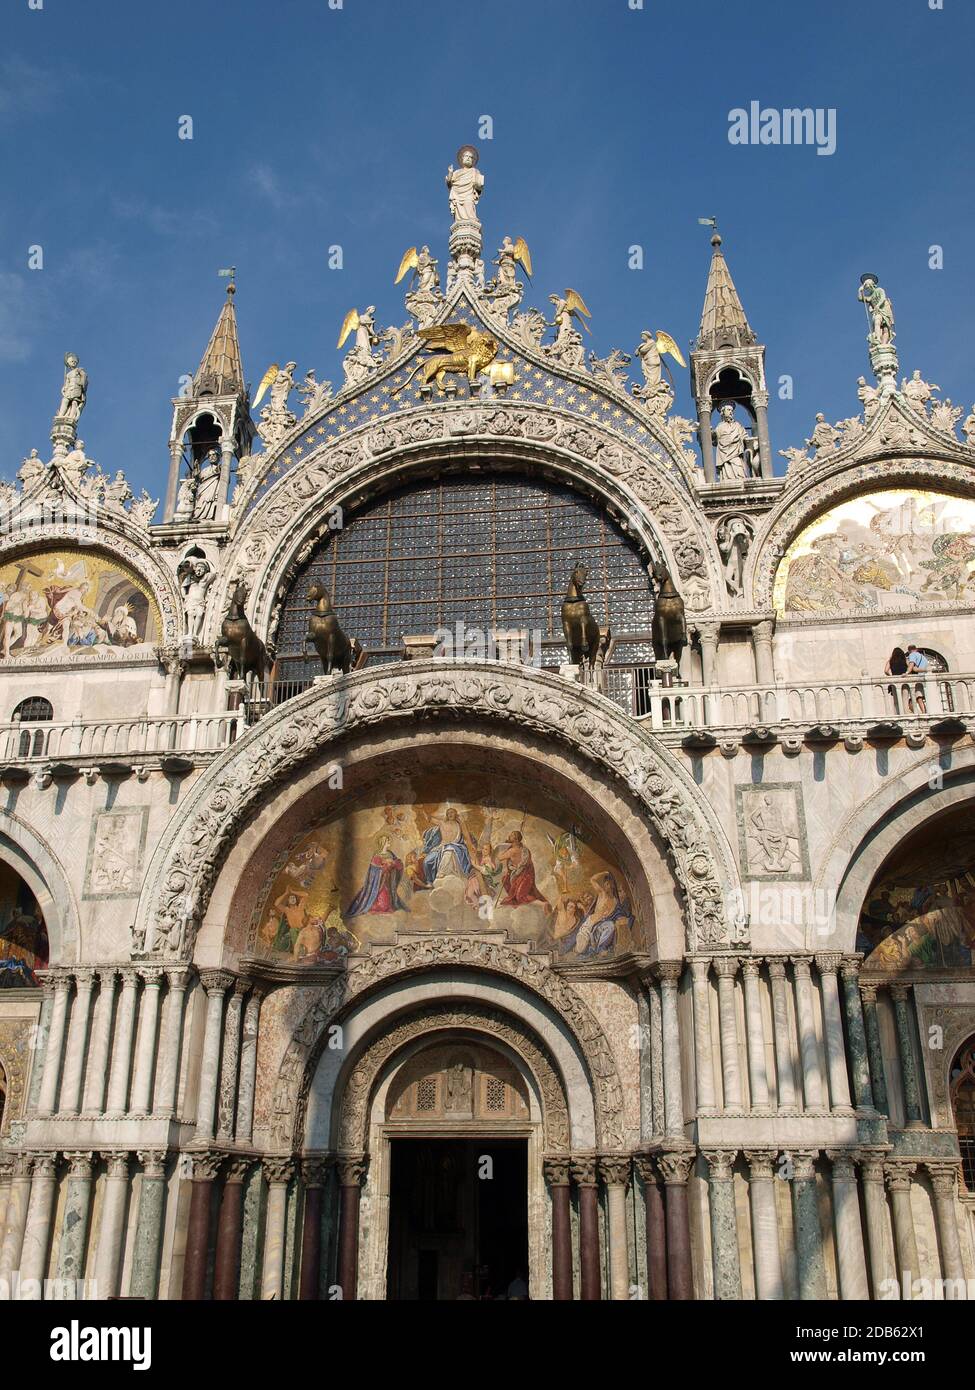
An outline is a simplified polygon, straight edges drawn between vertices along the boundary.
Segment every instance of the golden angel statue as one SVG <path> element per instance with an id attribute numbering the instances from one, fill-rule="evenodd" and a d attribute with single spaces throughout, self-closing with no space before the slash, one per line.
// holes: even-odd
<path id="1" fill-rule="evenodd" d="M 663 361 L 663 354 L 669 354 L 683 367 L 687 365 L 674 338 L 662 330 L 652 332 L 644 330 L 635 353 L 640 360 L 645 382 L 633 385 L 633 395 L 659 414 L 664 414 L 672 402 L 674 393 L 672 379 L 669 383 L 662 380 L 662 373 L 665 369 L 669 378 L 671 374 Z"/>
<path id="2" fill-rule="evenodd" d="M 345 375 L 343 389 L 357 386 L 382 364 L 382 356 L 372 351 L 373 347 L 379 343 L 380 339 L 375 327 L 375 306 L 369 306 L 361 313 L 354 308 L 345 315 L 336 346 L 341 349 L 351 333 L 355 332 L 355 343 L 343 360 Z"/>

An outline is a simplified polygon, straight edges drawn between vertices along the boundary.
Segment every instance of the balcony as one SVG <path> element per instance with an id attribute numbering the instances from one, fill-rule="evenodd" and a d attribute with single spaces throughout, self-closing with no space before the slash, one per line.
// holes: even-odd
<path id="1" fill-rule="evenodd" d="M 0 724 L 0 774 L 9 778 L 19 771 L 23 777 L 43 772 L 56 775 L 60 767 L 78 769 L 130 771 L 153 763 L 167 770 L 188 770 L 198 762 L 210 760 L 233 742 L 243 728 L 243 713 L 228 713 L 172 717 L 149 717 L 115 720 L 77 720 L 71 723 L 16 721 Z"/>

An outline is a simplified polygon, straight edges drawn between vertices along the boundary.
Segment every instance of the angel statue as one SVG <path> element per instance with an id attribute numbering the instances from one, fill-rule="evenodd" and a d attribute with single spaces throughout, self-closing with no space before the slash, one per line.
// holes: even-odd
<path id="1" fill-rule="evenodd" d="M 861 276 L 861 286 L 858 297 L 865 305 L 870 323 L 869 342 L 875 346 L 892 344 L 895 336 L 893 306 L 874 274 L 867 273 Z"/>
<path id="2" fill-rule="evenodd" d="M 418 252 L 415 246 L 404 252 L 394 284 L 399 284 L 408 271 L 412 270 L 410 288 L 405 298 L 406 309 L 424 327 L 434 318 L 442 300 L 437 260 L 431 255 L 428 246 L 424 245 Z"/>
<path id="3" fill-rule="evenodd" d="M 532 273 L 531 254 L 524 238 L 519 236 L 514 242 L 506 234 L 493 264 L 498 268 L 497 276 L 487 285 L 487 292 L 491 296 L 492 308 L 499 316 L 506 318 L 512 309 L 520 305 L 524 292 L 524 285 L 517 280 L 517 263 L 521 264 L 530 280 Z"/>
<path id="4" fill-rule="evenodd" d="M 671 335 L 662 330 L 654 332 L 643 330 L 636 352 L 641 364 L 645 382 L 633 385 L 633 395 L 644 403 L 653 414 L 664 415 L 672 404 L 674 396 L 672 378 L 669 383 L 662 380 L 662 371 L 667 370 L 668 378 L 671 374 L 663 361 L 663 354 L 670 354 L 683 368 L 686 364 L 677 344 Z"/>
<path id="5" fill-rule="evenodd" d="M 281 367 L 275 363 L 271 364 L 261 380 L 251 408 L 252 413 L 270 386 L 269 404 L 261 411 L 258 432 L 268 448 L 273 448 L 296 423 L 298 418 L 288 409 L 288 399 L 295 386 L 293 375 L 297 364 L 292 360 Z"/>
<path id="6" fill-rule="evenodd" d="M 573 318 L 589 333 L 590 329 L 583 319 L 592 317 L 582 297 L 573 289 L 567 288 L 563 297 L 553 293 L 549 298 L 554 307 L 553 323 L 549 326 L 556 328 L 556 339 L 546 350 L 564 366 L 582 368 L 585 360 L 582 337 L 573 324 Z"/>
<path id="7" fill-rule="evenodd" d="M 460 321 L 420 329 L 419 334 L 427 347 L 438 355 L 421 361 L 398 390 L 393 392 L 394 396 L 407 387 L 417 375 L 421 373 L 421 388 L 428 387 L 435 378 L 440 393 L 444 393 L 444 378 L 447 373 L 464 374 L 472 385 L 480 373 L 487 370 L 497 354 L 499 346 L 498 341 L 476 328 Z"/>
<path id="8" fill-rule="evenodd" d="M 361 313 L 354 308 L 345 315 L 336 346 L 341 349 L 351 333 L 355 331 L 355 344 L 343 360 L 345 373 L 344 390 L 358 385 L 381 365 L 382 357 L 371 350 L 381 341 L 375 327 L 375 306 L 370 305 Z"/>
<path id="9" fill-rule="evenodd" d="M 463 222 L 478 222 L 477 204 L 484 187 L 484 176 L 477 169 L 479 153 L 474 146 L 466 145 L 459 149 L 456 156 L 460 167 L 456 169 L 450 164 L 446 178 L 449 194 L 449 207 L 455 224 Z"/>

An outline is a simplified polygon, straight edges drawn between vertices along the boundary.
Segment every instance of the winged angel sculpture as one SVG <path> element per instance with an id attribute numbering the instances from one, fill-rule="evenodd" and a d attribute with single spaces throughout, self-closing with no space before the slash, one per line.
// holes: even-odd
<path id="1" fill-rule="evenodd" d="M 382 364 L 382 357 L 371 349 L 380 342 L 375 326 L 375 306 L 370 306 L 360 313 L 354 307 L 345 315 L 336 348 L 341 349 L 351 333 L 355 332 L 355 343 L 343 360 L 345 375 L 344 389 L 358 385 Z"/>
<path id="2" fill-rule="evenodd" d="M 499 347 L 497 340 L 464 322 L 454 322 L 419 329 L 419 334 L 426 346 L 437 355 L 420 362 L 395 394 L 406 388 L 417 375 L 421 374 L 421 385 L 426 387 L 435 379 L 439 392 L 443 393 L 446 373 L 464 374 L 472 384 L 479 374 L 487 370 L 497 354 Z"/>
<path id="3" fill-rule="evenodd" d="M 493 311 L 505 319 L 512 309 L 520 304 L 524 293 L 524 284 L 517 279 L 517 264 L 521 265 L 530 280 L 532 273 L 532 264 L 530 252 L 525 239 L 520 236 L 513 242 L 506 234 L 494 263 L 497 267 L 497 275 L 486 287 Z"/>
<path id="4" fill-rule="evenodd" d="M 577 321 L 586 332 L 590 331 L 584 319 L 592 316 L 581 296 L 569 287 L 563 296 L 552 294 L 549 298 L 554 307 L 552 325 L 556 331 L 555 341 L 546 350 L 548 354 L 563 365 L 582 368 L 585 361 L 582 336 L 574 326 Z"/>
<path id="5" fill-rule="evenodd" d="M 413 246 L 403 254 L 394 284 L 399 284 L 408 272 L 412 271 L 409 289 L 405 297 L 406 308 L 421 327 L 428 325 L 435 316 L 443 300 L 441 291 L 437 260 L 431 254 L 427 245 L 418 250 Z"/>

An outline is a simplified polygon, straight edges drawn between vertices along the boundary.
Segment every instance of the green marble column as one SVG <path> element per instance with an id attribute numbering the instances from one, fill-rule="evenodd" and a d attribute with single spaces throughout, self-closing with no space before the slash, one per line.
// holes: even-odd
<path id="1" fill-rule="evenodd" d="M 84 1275 L 91 1202 L 93 1152 L 66 1152 L 64 1156 L 69 1166 L 61 1231 L 56 1278 L 65 1284 L 82 1279 Z M 80 1295 L 63 1286 L 62 1297 L 72 1298 Z"/>
<path id="2" fill-rule="evenodd" d="M 897 1039 L 903 1086 L 906 1122 L 906 1129 L 924 1129 L 920 1084 L 912 1036 L 909 1000 L 911 985 L 897 983 L 891 986 L 891 994 L 894 1005 Z"/>
<path id="3" fill-rule="evenodd" d="M 877 1012 L 877 984 L 859 984 L 861 996 L 872 1092 L 876 1108 L 882 1115 L 889 1116 L 889 1109 L 882 1049 Z"/>
<path id="4" fill-rule="evenodd" d="M 874 1110 L 874 1098 L 871 1083 L 870 1064 L 861 997 L 858 985 L 860 958 L 856 956 L 843 957 L 841 968 L 847 1046 L 854 1091 L 854 1103 L 858 1110 Z"/>
<path id="5" fill-rule="evenodd" d="M 792 1151 L 791 1157 L 794 1168 L 792 1187 L 793 1214 L 799 1282 L 800 1300 L 822 1300 L 826 1296 L 822 1230 L 819 1221 L 815 1171 L 815 1160 L 818 1150 L 805 1151 Z"/>
<path id="6" fill-rule="evenodd" d="M 702 1151 L 709 1167 L 710 1218 L 715 1299 L 721 1301 L 742 1300 L 742 1287 L 735 1204 L 733 1166 L 737 1150 Z"/>
<path id="7" fill-rule="evenodd" d="M 153 1151 L 140 1151 L 138 1157 L 143 1169 L 141 1182 L 130 1291 L 131 1296 L 152 1299 L 157 1297 L 159 1278 L 159 1267 L 166 1188 L 165 1166 L 166 1162 L 165 1150 Z"/>

